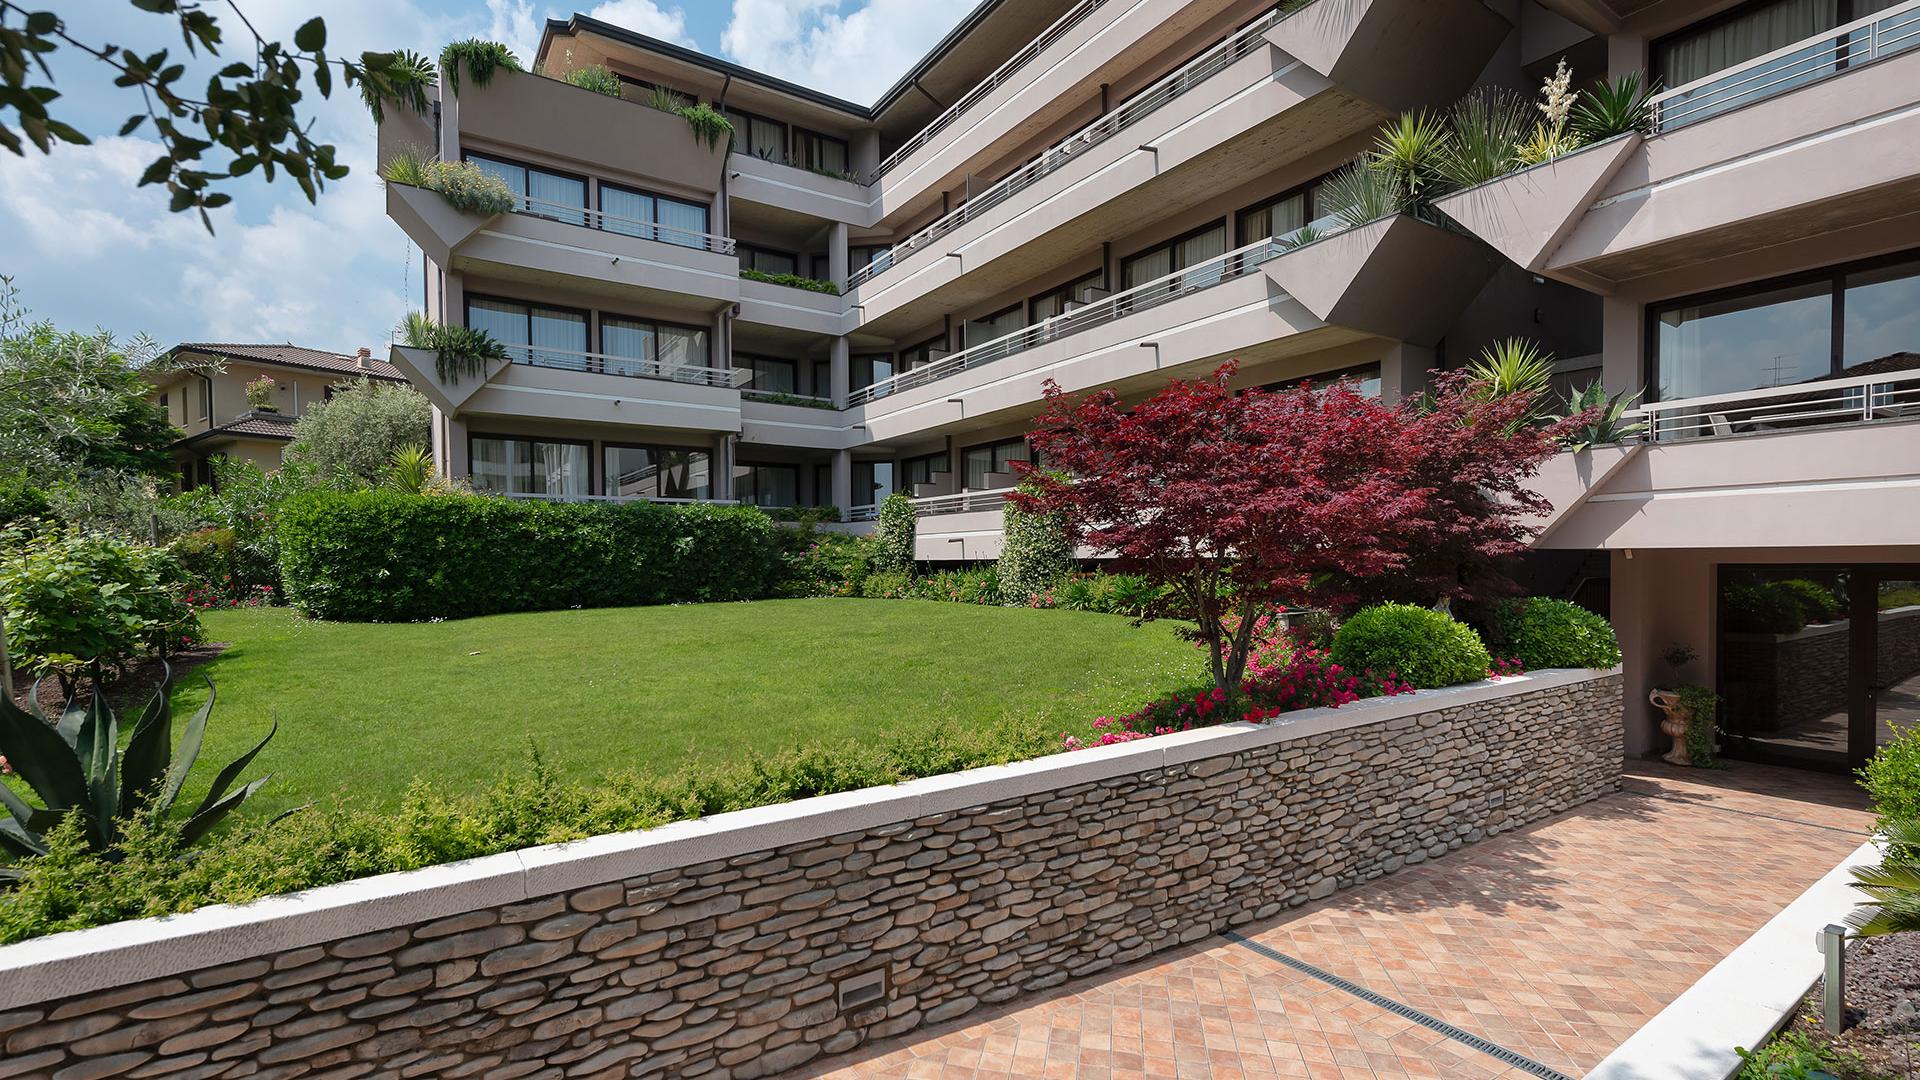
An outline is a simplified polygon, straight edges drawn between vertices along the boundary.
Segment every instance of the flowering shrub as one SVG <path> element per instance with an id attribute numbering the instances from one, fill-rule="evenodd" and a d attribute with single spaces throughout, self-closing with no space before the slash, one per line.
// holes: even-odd
<path id="1" fill-rule="evenodd" d="M 244 385 L 245 401 L 251 411 L 277 411 L 273 403 L 272 396 L 276 385 L 275 380 L 269 375 L 264 374 Z"/>
<path id="2" fill-rule="evenodd" d="M 1064 515 L 1057 512 L 1028 512 L 1010 500 L 1003 509 L 1003 548 L 997 566 L 1004 601 L 1008 606 L 1053 607 L 1053 593 L 1072 570 L 1074 546 L 1069 536 Z M 1031 483 L 1023 482 L 1023 489 L 1032 491 Z"/>

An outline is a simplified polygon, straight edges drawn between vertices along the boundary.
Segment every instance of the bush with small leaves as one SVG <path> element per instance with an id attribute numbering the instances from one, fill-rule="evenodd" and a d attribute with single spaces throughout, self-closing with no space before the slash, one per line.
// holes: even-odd
<path id="1" fill-rule="evenodd" d="M 1485 679 L 1493 661 L 1483 643 L 1471 628 L 1439 611 L 1405 604 L 1387 603 L 1361 609 L 1345 621 L 1334 635 L 1331 658 L 1351 672 L 1396 673 L 1401 679 L 1419 688 L 1436 688 Z"/>
<path id="2" fill-rule="evenodd" d="M 1502 621 L 1508 635 L 1507 646 L 1527 669 L 1570 668 L 1606 669 L 1621 663 L 1621 654 L 1614 630 L 1606 619 L 1571 602 L 1543 597 L 1534 597 L 1521 601 L 1509 601 L 1509 612 Z"/>
<path id="3" fill-rule="evenodd" d="M 911 574 L 915 560 L 917 517 L 912 501 L 904 493 L 894 492 L 883 501 L 879 510 L 873 566 L 876 573 L 894 573 Z"/>

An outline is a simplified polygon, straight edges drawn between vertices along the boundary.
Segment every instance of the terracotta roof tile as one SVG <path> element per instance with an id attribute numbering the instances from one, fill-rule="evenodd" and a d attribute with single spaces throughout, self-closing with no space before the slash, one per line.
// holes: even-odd
<path id="1" fill-rule="evenodd" d="M 183 343 L 174 350 L 205 353 L 226 358 L 355 376 L 404 381 L 403 373 L 384 360 L 369 359 L 363 367 L 356 357 L 284 344 Z"/>

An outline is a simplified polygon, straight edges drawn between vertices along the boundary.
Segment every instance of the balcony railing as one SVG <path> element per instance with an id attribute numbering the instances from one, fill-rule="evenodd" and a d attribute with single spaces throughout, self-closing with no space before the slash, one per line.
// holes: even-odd
<path id="1" fill-rule="evenodd" d="M 1010 487 L 982 490 L 968 490 L 953 494 L 912 499 L 916 516 L 950 514 L 999 509 L 1006 503 L 1008 496 L 1016 489 Z"/>
<path id="2" fill-rule="evenodd" d="M 916 151 L 929 143 L 941 132 L 1014 75 L 1093 12 L 1103 6 L 1108 0 L 1081 0 L 1031 42 L 1020 50 L 933 120 L 928 125 L 880 162 L 868 182 L 874 182 Z"/>
<path id="3" fill-rule="evenodd" d="M 1656 96 L 1656 130 L 1666 131 L 1839 74 L 1862 64 L 1920 47 L 1920 0 L 1908 1 L 1809 39 L 1787 46 Z"/>
<path id="4" fill-rule="evenodd" d="M 558 493 L 519 493 L 493 492 L 492 494 L 511 499 L 574 503 L 587 502 L 609 503 L 646 502 L 667 505 L 738 505 L 738 500 L 729 499 L 725 500 L 705 498 L 671 498 L 635 495 L 631 496 Z"/>
<path id="5" fill-rule="evenodd" d="M 684 229 L 660 223 L 612 214 L 600 210 L 518 195 L 516 213 L 696 250 L 702 250 L 724 255 L 733 255 L 736 250 L 736 242 L 733 238 Z"/>
<path id="6" fill-rule="evenodd" d="M 1091 148 L 1104 142 L 1205 82 L 1210 77 L 1265 45 L 1264 32 L 1285 16 L 1276 8 L 1158 81 L 1122 105 L 1089 124 L 1031 162 L 971 198 L 967 202 L 881 254 L 849 276 L 848 288 L 856 287 L 878 276 L 913 251 L 919 250 L 987 212 L 1062 167 Z"/>
<path id="7" fill-rule="evenodd" d="M 1646 438 L 1656 443 L 1697 438 L 1771 433 L 1867 422 L 1920 419 L 1920 369 L 1852 377 L 1647 404 L 1629 415 L 1647 423 Z"/>
<path id="8" fill-rule="evenodd" d="M 534 346 L 509 344 L 505 347 L 511 361 L 517 364 L 609 375 L 656 379 L 680 383 L 736 389 L 750 381 L 754 374 L 751 368 L 720 368 L 647 360 L 614 355 Z"/>
<path id="9" fill-rule="evenodd" d="M 1334 218 L 1326 218 L 1281 237 L 1262 240 L 1097 301 L 1077 307 L 1062 314 L 860 388 L 848 396 L 850 406 L 866 403 L 1034 348 L 1038 345 L 1087 330 L 1254 272 L 1269 261 L 1314 241 L 1346 230 Z"/>

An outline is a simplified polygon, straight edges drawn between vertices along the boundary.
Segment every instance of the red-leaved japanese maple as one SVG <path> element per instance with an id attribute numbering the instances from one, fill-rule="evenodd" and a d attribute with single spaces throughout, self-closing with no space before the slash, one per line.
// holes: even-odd
<path id="1" fill-rule="evenodd" d="M 1196 635 L 1208 648 L 1215 686 L 1232 693 L 1242 681 L 1258 612 L 1281 605 L 1338 605 L 1363 596 L 1362 584 L 1379 580 L 1433 590 L 1432 599 L 1464 595 L 1462 583 L 1513 553 L 1528 535 L 1521 515 L 1543 508 L 1520 484 L 1552 450 L 1551 438 L 1533 429 L 1503 435 L 1518 400 L 1475 401 L 1462 380 L 1441 376 L 1425 407 L 1383 405 L 1346 383 L 1236 392 L 1228 387 L 1236 366 L 1228 362 L 1208 380 L 1178 380 L 1130 410 L 1108 389 L 1071 401 L 1050 382 L 1047 407 L 1027 439 L 1050 469 L 1030 474 L 1029 490 L 1009 496 L 1026 511 L 1062 513 L 1081 543 L 1118 557 L 1128 568 L 1174 588 L 1197 621 Z"/>

